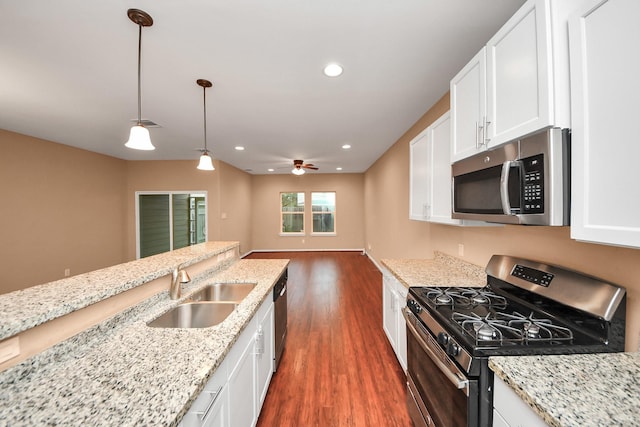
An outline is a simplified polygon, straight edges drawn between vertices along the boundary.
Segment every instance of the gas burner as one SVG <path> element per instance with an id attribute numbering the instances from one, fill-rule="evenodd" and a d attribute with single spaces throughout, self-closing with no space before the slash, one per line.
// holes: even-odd
<path id="1" fill-rule="evenodd" d="M 456 307 L 466 307 L 472 304 L 470 299 L 462 294 L 460 290 L 456 288 L 428 288 L 425 293 L 426 298 L 428 302 L 435 306 L 444 306 L 453 308 Z"/>
<path id="2" fill-rule="evenodd" d="M 484 344 L 501 345 L 511 342 L 521 342 L 523 338 L 522 334 L 520 330 L 509 325 L 506 320 L 499 318 L 500 313 L 489 313 L 483 317 L 475 313 L 465 314 L 456 312 L 452 314 L 452 318 L 464 331 L 475 339 L 477 345 Z"/>
<path id="3" fill-rule="evenodd" d="M 466 288 L 461 294 L 470 299 L 474 305 L 483 305 L 488 306 L 492 308 L 502 309 L 506 308 L 507 304 L 507 299 L 485 288 L 475 289 L 477 288 Z"/>
<path id="4" fill-rule="evenodd" d="M 536 318 L 532 312 L 528 317 L 515 311 L 512 315 L 503 314 L 505 317 L 509 316 L 508 325 L 522 330 L 525 341 L 549 341 L 553 342 L 568 341 L 573 340 L 573 334 L 570 329 L 554 324 L 552 320 L 547 318 Z"/>

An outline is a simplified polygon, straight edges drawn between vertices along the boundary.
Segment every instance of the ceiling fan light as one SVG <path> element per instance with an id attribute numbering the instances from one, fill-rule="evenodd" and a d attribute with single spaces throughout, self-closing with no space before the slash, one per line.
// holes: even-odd
<path id="1" fill-rule="evenodd" d="M 207 151 L 200 156 L 199 163 L 196 169 L 203 170 L 211 171 L 215 170 L 214 165 L 213 167 L 212 158 L 208 155 Z"/>
<path id="2" fill-rule="evenodd" d="M 136 125 L 131 128 L 129 139 L 124 145 L 128 148 L 140 150 L 156 150 L 151 141 L 149 132 L 144 126 L 140 125 Z"/>
<path id="3" fill-rule="evenodd" d="M 303 175 L 305 173 L 304 169 L 296 167 L 292 169 L 292 173 L 295 175 Z"/>

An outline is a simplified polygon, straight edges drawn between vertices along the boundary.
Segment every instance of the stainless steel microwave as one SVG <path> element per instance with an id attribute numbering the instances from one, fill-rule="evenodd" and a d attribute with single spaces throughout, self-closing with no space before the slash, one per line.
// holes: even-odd
<path id="1" fill-rule="evenodd" d="M 554 226 L 569 225 L 570 193 L 570 133 L 568 129 L 550 128 L 543 131 L 453 163 L 452 168 L 452 217 L 458 219 L 468 219 L 508 224 L 547 225 Z"/>

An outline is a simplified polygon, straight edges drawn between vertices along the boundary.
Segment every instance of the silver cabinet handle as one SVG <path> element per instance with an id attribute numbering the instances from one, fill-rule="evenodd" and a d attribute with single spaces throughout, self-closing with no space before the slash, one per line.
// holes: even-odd
<path id="1" fill-rule="evenodd" d="M 490 140 L 491 139 L 487 137 L 488 133 L 488 127 L 492 122 L 487 120 L 486 116 L 484 117 L 483 136 L 483 144 L 487 147 L 488 147 L 488 143 Z"/>
<path id="2" fill-rule="evenodd" d="M 280 292 L 279 297 L 285 296 L 283 295 L 285 294 L 287 289 L 286 285 L 285 285 Z"/>
<path id="3" fill-rule="evenodd" d="M 222 389 L 222 385 L 215 391 L 209 391 L 205 390 L 204 392 L 209 394 L 213 396 L 212 397 L 207 407 L 204 411 L 197 411 L 193 412 L 199 417 L 200 421 L 204 421 L 207 417 L 213 406 L 219 396 Z"/>

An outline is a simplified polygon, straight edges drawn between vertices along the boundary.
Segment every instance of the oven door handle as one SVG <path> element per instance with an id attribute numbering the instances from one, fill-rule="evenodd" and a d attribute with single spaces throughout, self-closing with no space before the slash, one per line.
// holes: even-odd
<path id="1" fill-rule="evenodd" d="M 464 390 L 465 395 L 469 397 L 469 382 L 467 378 L 462 378 L 445 365 L 443 361 L 439 358 L 429 342 L 427 340 L 423 339 L 419 331 L 417 330 L 409 316 L 415 317 L 406 307 L 403 310 L 403 315 L 405 318 L 407 326 L 421 347 L 443 373 L 457 389 Z"/>

